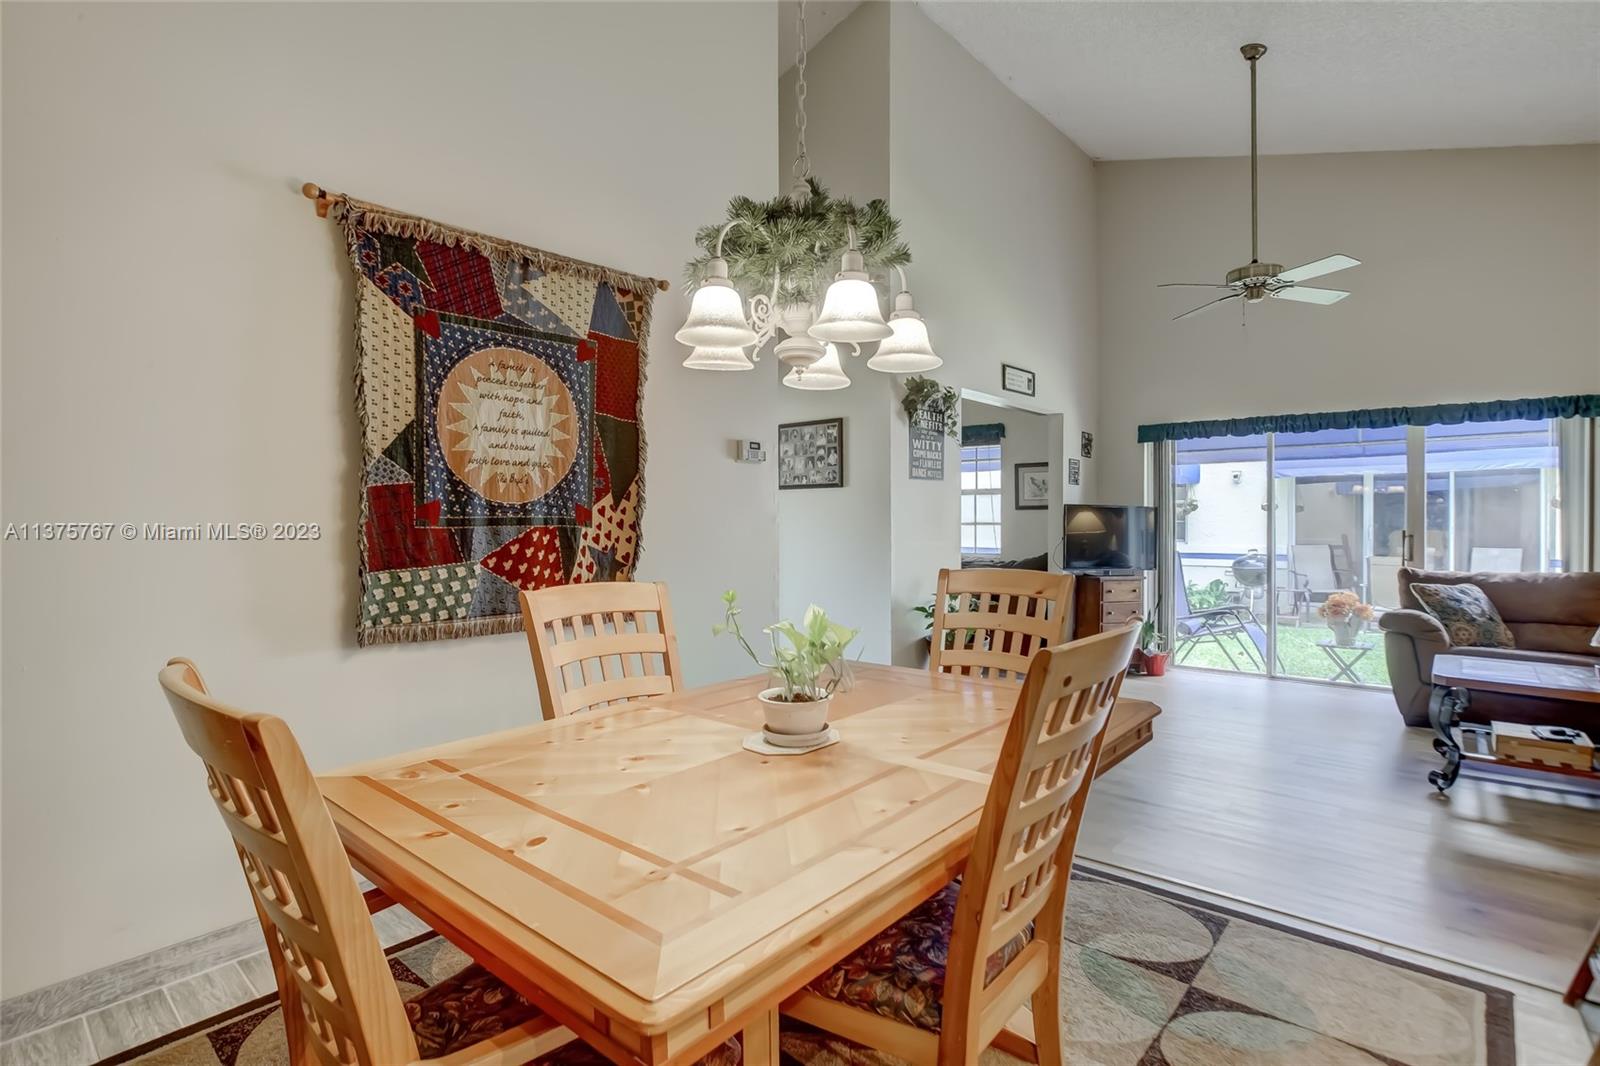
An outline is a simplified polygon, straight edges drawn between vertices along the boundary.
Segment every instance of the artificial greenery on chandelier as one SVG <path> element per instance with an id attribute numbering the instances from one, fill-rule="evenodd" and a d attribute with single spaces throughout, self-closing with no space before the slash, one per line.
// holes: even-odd
<path id="1" fill-rule="evenodd" d="M 731 283 L 744 292 L 768 291 L 778 278 L 776 305 L 812 302 L 822 295 L 837 269 L 841 254 L 848 247 L 851 226 L 855 229 L 856 246 L 870 272 L 884 273 L 912 262 L 909 246 L 900 239 L 900 224 L 880 198 L 859 206 L 849 199 L 833 197 L 814 176 L 804 179 L 805 191 L 760 202 L 738 195 L 729 202 L 726 220 L 699 228 L 695 241 L 704 253 L 686 265 L 686 280 L 694 287 L 705 281 L 721 235 L 726 229 L 721 245 Z"/>

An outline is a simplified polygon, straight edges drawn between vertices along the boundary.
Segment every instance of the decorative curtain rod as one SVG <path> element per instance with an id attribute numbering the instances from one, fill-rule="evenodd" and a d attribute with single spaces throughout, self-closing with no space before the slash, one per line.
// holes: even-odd
<path id="1" fill-rule="evenodd" d="M 313 201 L 318 218 L 327 218 L 334 207 L 342 204 L 410 220 L 424 225 L 438 225 L 430 220 L 380 205 L 368 203 L 354 199 L 345 194 L 328 192 L 315 183 L 307 182 L 301 186 L 302 195 Z M 530 254 L 535 257 L 554 258 L 548 253 L 544 253 L 485 235 L 461 230 L 484 243 Z M 605 273 L 612 273 L 606 268 L 576 260 L 566 260 L 576 265 Z M 659 291 L 667 291 L 670 287 L 669 281 L 658 279 L 643 279 L 650 281 Z"/>

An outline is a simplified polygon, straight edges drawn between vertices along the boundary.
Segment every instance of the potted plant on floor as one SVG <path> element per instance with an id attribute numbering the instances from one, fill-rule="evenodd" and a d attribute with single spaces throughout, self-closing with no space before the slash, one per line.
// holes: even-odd
<path id="1" fill-rule="evenodd" d="M 1325 601 L 1317 607 L 1317 614 L 1325 620 L 1333 634 L 1335 644 L 1344 647 L 1352 647 L 1366 622 L 1375 615 L 1372 606 L 1361 601 L 1355 593 L 1346 591 L 1332 592 Z"/>
<path id="2" fill-rule="evenodd" d="M 828 722 L 828 708 L 832 695 L 847 675 L 846 650 L 860 632 L 832 621 L 821 607 L 810 605 L 797 625 L 786 620 L 764 628 L 772 644 L 772 662 L 763 662 L 741 631 L 735 590 L 724 593 L 725 620 L 713 627 L 713 635 L 731 634 L 755 663 L 769 672 L 778 684 L 759 693 L 767 728 L 776 733 L 803 735 L 821 732 Z"/>
<path id="3" fill-rule="evenodd" d="M 1170 653 L 1162 649 L 1163 639 L 1154 616 L 1145 617 L 1140 627 L 1134 659 L 1137 671 L 1149 676 L 1164 676 Z"/>

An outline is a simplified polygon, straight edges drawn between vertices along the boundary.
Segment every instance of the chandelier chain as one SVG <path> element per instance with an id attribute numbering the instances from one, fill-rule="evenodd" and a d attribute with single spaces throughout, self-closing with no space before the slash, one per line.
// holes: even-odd
<path id="1" fill-rule="evenodd" d="M 807 121 L 805 107 L 807 92 L 806 74 L 807 56 L 805 0 L 799 0 L 797 21 L 798 35 L 796 94 L 796 112 L 797 152 L 793 167 L 793 172 L 797 185 L 812 176 L 806 143 Z"/>

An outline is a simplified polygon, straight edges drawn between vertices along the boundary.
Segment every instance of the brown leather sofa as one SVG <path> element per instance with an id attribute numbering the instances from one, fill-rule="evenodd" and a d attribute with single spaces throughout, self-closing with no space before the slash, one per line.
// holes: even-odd
<path id="1" fill-rule="evenodd" d="M 1600 649 L 1589 644 L 1600 624 L 1600 572 L 1559 574 L 1435 572 L 1402 568 L 1399 572 L 1399 600 L 1403 609 L 1386 612 L 1379 620 L 1393 692 L 1401 714 L 1408 726 L 1427 726 L 1433 658 L 1441 653 L 1590 665 L 1600 662 Z M 1414 582 L 1438 584 L 1472 583 L 1482 588 L 1512 632 L 1516 648 L 1453 647 L 1443 626 L 1423 609 L 1409 587 Z M 1464 720 L 1485 722 L 1494 720 L 1574 726 L 1600 738 L 1600 705 L 1474 692 Z"/>

